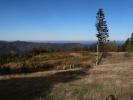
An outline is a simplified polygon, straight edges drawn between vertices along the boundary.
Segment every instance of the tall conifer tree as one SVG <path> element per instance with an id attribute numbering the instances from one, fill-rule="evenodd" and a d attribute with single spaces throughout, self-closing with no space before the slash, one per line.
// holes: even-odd
<path id="1" fill-rule="evenodd" d="M 103 54 L 105 50 L 104 51 L 104 46 L 107 40 L 107 39 L 109 36 L 107 25 L 105 20 L 105 16 L 103 10 L 104 9 L 99 9 L 99 12 L 98 10 L 96 18 L 97 20 L 96 26 L 97 32 L 96 37 L 98 38 L 97 49 L 97 59 L 96 66 L 99 62 L 99 52 L 100 50 Z"/>

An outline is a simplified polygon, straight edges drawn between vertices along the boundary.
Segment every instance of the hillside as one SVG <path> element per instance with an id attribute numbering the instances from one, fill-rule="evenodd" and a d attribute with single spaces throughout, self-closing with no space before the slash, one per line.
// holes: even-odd
<path id="1" fill-rule="evenodd" d="M 79 50 L 84 48 L 85 46 L 85 45 L 78 43 L 49 43 L 33 42 L 17 41 L 10 42 L 6 41 L 0 41 L 0 54 L 7 54 L 11 53 L 12 54 L 23 53 L 34 50 L 41 50 L 39 49 L 46 51 L 51 51 L 49 50 L 58 51 L 62 51 L 75 50 Z"/>
<path id="2" fill-rule="evenodd" d="M 13 42 L 9 41 L 11 42 L 7 41 L 0 41 L 0 54 L 16 54 L 25 53 L 35 50 L 42 50 L 47 52 L 52 51 L 73 51 L 85 49 L 86 50 L 89 46 L 91 51 L 91 49 L 96 49 L 95 46 L 96 41 L 76 41 L 78 42 L 74 41 L 55 41 L 51 42 L 53 41 L 49 42 L 51 41 L 41 42 L 42 41 L 38 42 L 34 42 L 18 41 L 11 41 Z M 117 45 L 117 46 L 121 46 L 124 42 L 125 41 L 115 41 Z M 111 42 L 113 42 L 112 40 Z"/>
<path id="3" fill-rule="evenodd" d="M 8 75 L 0 76 L 0 98 L 3 100 L 8 100 L 12 99 L 21 100 L 133 100 L 133 82 L 132 78 L 133 72 L 133 54 L 131 53 L 119 52 L 121 53 L 115 52 L 113 53 L 109 53 L 107 57 L 102 59 L 102 63 L 98 66 L 91 65 L 92 67 L 79 67 L 72 69 L 62 70 L 64 69 L 58 70 L 52 70 L 28 74 L 24 74 Z M 72 61 L 78 57 L 80 58 L 80 62 L 84 55 L 82 54 L 84 54 L 89 57 L 86 61 L 82 63 L 86 64 L 84 63 L 90 64 L 90 61 L 95 58 L 95 53 L 83 53 L 79 52 L 75 53 L 73 52 L 71 53 L 69 52 L 70 55 L 75 57 Z M 44 55 L 39 56 L 39 55 L 36 57 L 43 57 Z M 109 98 L 114 98 L 112 99 L 107 99 Z"/>

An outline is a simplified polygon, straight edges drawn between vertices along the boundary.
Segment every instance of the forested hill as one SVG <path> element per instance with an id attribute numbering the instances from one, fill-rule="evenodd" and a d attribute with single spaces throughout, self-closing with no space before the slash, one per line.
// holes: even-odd
<path id="1" fill-rule="evenodd" d="M 78 43 L 43 43 L 33 42 L 17 41 L 12 42 L 4 41 L 0 41 L 0 54 L 10 53 L 14 54 L 19 53 L 23 53 L 33 50 L 37 50 L 52 51 L 56 51 L 71 50 L 79 50 L 84 48 L 85 46 L 85 45 Z"/>

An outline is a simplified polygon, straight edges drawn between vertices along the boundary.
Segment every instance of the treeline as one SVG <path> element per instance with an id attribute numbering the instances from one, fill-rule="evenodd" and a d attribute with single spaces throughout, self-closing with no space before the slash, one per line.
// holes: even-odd
<path id="1" fill-rule="evenodd" d="M 125 42 L 122 47 L 123 51 L 132 52 L 133 52 L 133 33 L 132 33 L 130 38 L 128 38 Z"/>
<path id="2" fill-rule="evenodd" d="M 12 54 L 13 53 L 0 54 L 0 66 L 4 66 L 2 65 L 10 62 L 18 62 L 25 61 L 30 58 L 32 58 L 32 57 L 42 53 L 48 53 L 59 52 L 62 50 L 50 49 L 39 48 L 37 49 L 33 49 L 33 50 L 22 53 L 18 53 Z"/>
<path id="3" fill-rule="evenodd" d="M 104 50 L 108 52 L 120 52 L 121 50 L 121 44 L 117 44 L 115 41 L 111 42 L 113 41 L 109 41 L 105 44 L 104 45 Z M 89 47 L 89 49 L 87 50 L 94 52 L 96 52 L 97 48 L 97 43 L 93 44 Z M 100 50 L 102 50 L 101 48 Z"/>
<path id="4" fill-rule="evenodd" d="M 85 47 L 80 47 L 79 45 L 79 47 L 67 49 L 55 49 L 57 48 L 54 49 L 50 48 L 52 49 L 44 48 L 37 48 L 30 51 L 29 51 L 22 53 L 17 53 L 13 54 L 15 53 L 11 54 L 13 53 L 0 54 L 0 67 L 4 65 L 5 64 L 12 62 L 17 62 L 15 63 L 19 62 L 23 62 L 27 60 L 28 59 L 40 54 L 47 53 L 52 53 L 56 52 L 54 53 L 58 52 L 71 51 L 75 51 L 73 52 L 78 51 L 87 51 L 88 49 L 88 47 L 83 46 Z"/>
<path id="5" fill-rule="evenodd" d="M 130 38 L 129 38 L 123 43 L 118 43 L 115 41 L 109 41 L 105 44 L 104 45 L 104 49 L 108 52 L 133 52 L 133 33 L 132 33 Z M 89 48 L 90 51 L 96 52 L 96 45 L 98 44 L 94 43 L 96 44 L 92 44 Z"/>

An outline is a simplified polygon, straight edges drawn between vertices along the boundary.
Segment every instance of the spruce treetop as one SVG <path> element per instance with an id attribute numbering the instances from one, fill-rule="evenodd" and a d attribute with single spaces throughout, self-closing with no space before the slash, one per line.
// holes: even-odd
<path id="1" fill-rule="evenodd" d="M 102 44 L 102 43 L 106 42 L 106 41 L 109 36 L 107 25 L 105 20 L 105 16 L 103 10 L 104 9 L 99 9 L 99 11 L 97 13 L 96 20 L 97 18 L 96 28 L 98 32 L 98 34 L 96 34 L 97 38 L 98 38 L 98 42 Z"/>

